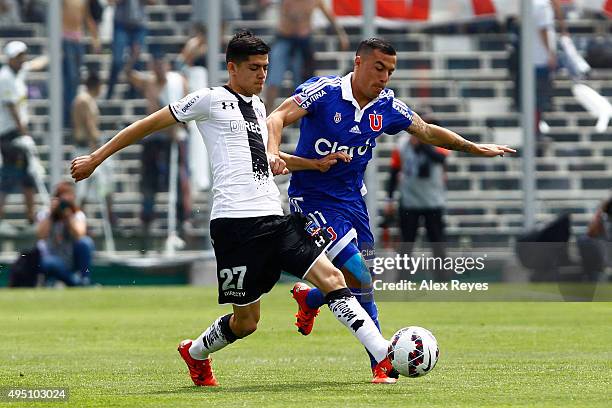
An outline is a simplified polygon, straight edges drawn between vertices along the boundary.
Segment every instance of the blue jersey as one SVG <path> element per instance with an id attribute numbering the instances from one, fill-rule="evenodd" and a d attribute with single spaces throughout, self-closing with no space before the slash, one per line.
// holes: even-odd
<path id="1" fill-rule="evenodd" d="M 296 89 L 293 100 L 309 113 L 302 118 L 300 129 L 300 137 L 294 154 L 301 157 L 319 159 L 331 153 L 344 150 L 353 158 L 350 163 L 339 162 L 326 173 L 311 171 L 297 171 L 292 174 L 288 194 L 292 197 L 302 197 L 319 198 L 326 200 L 330 198 L 341 201 L 361 199 L 361 192 L 365 170 L 368 162 L 372 157 L 372 150 L 376 145 L 376 138 L 384 133 L 395 134 L 411 126 L 413 112 L 401 101 L 395 98 L 392 90 L 384 89 L 377 98 L 361 109 L 353 96 L 351 85 L 352 73 L 344 77 L 334 76 L 312 78 Z"/>

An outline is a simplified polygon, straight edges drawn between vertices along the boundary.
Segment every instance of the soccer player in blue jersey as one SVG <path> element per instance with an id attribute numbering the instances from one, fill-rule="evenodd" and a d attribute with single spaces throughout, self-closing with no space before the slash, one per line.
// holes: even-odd
<path id="1" fill-rule="evenodd" d="M 475 144 L 447 129 L 426 123 L 403 102 L 395 98 L 392 90 L 385 88 L 396 66 L 396 51 L 388 41 L 377 38 L 371 38 L 361 42 L 356 53 L 353 72 L 345 76 L 314 77 L 298 87 L 293 96 L 285 100 L 267 119 L 269 136 L 268 151 L 272 156 L 272 170 L 275 174 L 283 171 L 285 165 L 293 171 L 289 189 L 291 211 L 305 213 L 330 232 L 334 240 L 328 251 L 328 256 L 343 273 L 349 287 L 378 327 L 378 310 L 373 298 L 372 280 L 367 261 L 374 257 L 374 238 L 369 225 L 369 217 L 363 196 L 365 192 L 364 175 L 367 164 L 372 157 L 372 150 L 376 145 L 376 138 L 384 133 L 393 134 L 405 130 L 419 138 L 422 142 L 446 148 L 488 157 L 502 156 L 507 152 L 515 152 L 506 146 L 491 144 Z M 298 282 L 291 291 L 299 306 L 296 325 L 302 334 L 309 335 L 320 306 L 324 304 L 323 292 Z M 300 135 L 294 156 L 279 152 L 282 128 L 301 119 Z M 297 170 L 318 170 L 322 157 L 339 152 L 345 152 L 327 172 Z M 376 361 L 370 356 L 374 383 L 395 383 L 395 379 L 376 369 Z"/>

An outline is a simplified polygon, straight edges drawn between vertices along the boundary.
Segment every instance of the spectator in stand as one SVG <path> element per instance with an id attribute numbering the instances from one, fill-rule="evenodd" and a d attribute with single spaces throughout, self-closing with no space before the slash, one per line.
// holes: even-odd
<path id="1" fill-rule="evenodd" d="M 588 226 L 587 233 L 583 236 L 579 237 L 577 241 L 578 246 L 581 257 L 583 269 L 586 279 L 595 282 L 599 280 L 603 273 L 607 265 L 612 264 L 612 196 L 601 204 L 595 213 Z"/>
<path id="2" fill-rule="evenodd" d="M 20 2 L 23 19 L 24 22 L 37 23 L 45 23 L 47 18 L 48 0 L 17 0 Z"/>
<path id="3" fill-rule="evenodd" d="M 4 53 L 8 61 L 0 70 L 0 149 L 2 166 L 0 170 L 0 234 L 14 235 L 18 232 L 15 227 L 7 222 L 4 218 L 4 209 L 7 194 L 13 191 L 14 187 L 21 186 L 23 190 L 27 217 L 32 226 L 34 222 L 34 193 L 35 181 L 29 169 L 29 161 L 27 152 L 16 141 L 28 135 L 28 125 L 29 119 L 27 103 L 28 92 L 25 80 L 28 71 L 44 69 L 48 62 L 47 56 L 39 57 L 27 62 L 27 45 L 20 41 L 11 41 L 4 47 Z"/>
<path id="4" fill-rule="evenodd" d="M 251 0 L 251 4 L 253 4 L 257 11 L 257 18 L 261 20 L 272 20 L 275 16 L 274 12 L 274 8 L 275 4 L 278 0 Z"/>
<path id="5" fill-rule="evenodd" d="M 111 99 L 120 73 L 125 64 L 125 50 L 128 46 L 130 50 L 130 56 L 127 65 L 131 67 L 135 66 L 139 58 L 141 52 L 144 46 L 147 32 L 146 28 L 147 18 L 147 14 L 145 8 L 146 4 L 155 4 L 156 0 L 108 0 L 108 4 L 115 6 L 113 31 L 112 52 L 112 66 L 107 88 L 106 99 Z M 136 97 L 132 93 L 131 97 Z"/>
<path id="6" fill-rule="evenodd" d="M 79 84 L 81 83 L 80 72 L 83 61 L 84 51 L 83 37 L 84 35 L 84 26 L 85 24 L 92 38 L 92 48 L 94 53 L 99 53 L 101 49 L 97 26 L 90 13 L 89 0 L 63 0 L 62 24 L 63 36 L 62 44 L 63 54 L 62 64 L 64 104 L 63 108 L 64 112 L 63 118 L 65 127 L 71 126 L 71 112 L 72 104 L 77 92 Z"/>
<path id="7" fill-rule="evenodd" d="M 179 140 L 178 126 L 174 126 L 150 136 L 143 140 L 141 189 L 143 197 L 141 220 L 142 218 L 144 237 L 148 235 L 150 225 L 155 216 L 154 208 L 156 192 L 167 191 L 169 183 L 169 165 L 171 144 L 177 142 L 179 149 L 179 193 L 177 199 L 177 214 L 179 225 L 188 223 L 191 215 L 191 196 L 187 166 L 187 147 L 184 140 Z M 147 113 L 151 114 L 168 105 L 172 101 L 178 100 L 187 94 L 187 83 L 184 77 L 177 72 L 169 71 L 169 63 L 161 55 L 155 55 L 150 68 L 154 75 L 145 74 L 128 67 L 128 79 L 137 89 L 144 93 L 147 103 Z"/>
<path id="8" fill-rule="evenodd" d="M 399 138 L 397 147 L 392 151 L 391 164 L 390 169 L 391 173 L 388 186 L 388 204 L 386 210 L 387 216 L 394 212 L 393 194 L 399 182 L 400 195 L 398 212 L 403 250 L 410 256 L 417 237 L 417 233 L 422 219 L 434 257 L 445 258 L 445 241 L 444 214 L 446 206 L 446 182 L 445 163 L 449 150 L 422 143 L 417 137 L 405 133 Z M 443 270 L 436 270 L 433 277 L 437 280 L 448 280 Z M 435 120 L 428 115 L 422 117 L 429 123 L 436 124 Z"/>
<path id="9" fill-rule="evenodd" d="M 16 0 L 0 0 L 0 26 L 13 26 L 21 23 L 20 9 L 19 4 Z"/>
<path id="10" fill-rule="evenodd" d="M 99 129 L 99 111 L 96 99 L 101 93 L 101 81 L 97 73 L 90 72 L 85 82 L 86 89 L 77 95 L 74 101 L 72 111 L 74 141 L 76 146 L 75 154 L 79 156 L 88 154 L 101 146 L 101 133 Z M 115 224 L 112 208 L 112 191 L 113 179 L 112 172 L 108 171 L 108 166 L 100 166 L 92 178 L 84 180 L 76 185 L 76 194 L 79 207 L 84 208 L 87 199 L 91 197 L 90 190 L 94 186 L 95 197 L 104 199 L 108 213 L 108 218 L 111 224 Z"/>
<path id="11" fill-rule="evenodd" d="M 60 182 L 56 188 L 49 210 L 46 214 L 41 214 L 39 223 L 37 227 L 38 245 L 41 256 L 41 267 L 49 282 L 55 279 L 63 281 L 67 286 L 91 285 L 91 264 L 94 248 L 93 240 L 86 234 L 87 224 L 85 214 L 78 208 L 72 182 Z"/>
<path id="12" fill-rule="evenodd" d="M 286 72 L 290 69 L 292 71 L 293 89 L 314 75 L 314 55 L 311 42 L 312 30 L 311 18 L 314 11 L 320 9 L 332 25 L 339 39 L 340 49 L 344 51 L 348 50 L 350 45 L 348 37 L 342 26 L 338 24 L 332 11 L 323 0 L 280 0 L 279 23 L 277 29 L 276 38 L 270 53 L 270 64 L 266 92 L 266 107 L 268 112 L 272 112 L 275 100 L 279 95 L 279 90 Z"/>
<path id="13" fill-rule="evenodd" d="M 205 67 L 206 65 L 207 44 L 206 35 L 206 27 L 199 23 L 194 23 L 192 27 L 192 31 L 191 35 L 185 44 L 181 52 L 177 58 L 178 70 L 181 71 L 183 67 L 188 66 L 186 67 L 198 66 Z"/>
<path id="14" fill-rule="evenodd" d="M 90 14 L 95 22 L 98 26 L 102 23 L 102 19 L 106 3 L 102 3 L 100 1 L 102 0 L 88 0 L 89 10 Z"/>
<path id="15" fill-rule="evenodd" d="M 535 27 L 532 46 L 533 60 L 535 65 L 536 97 L 536 131 L 537 135 L 548 133 L 549 127 L 542 117 L 543 112 L 550 109 L 554 74 L 557 67 L 557 57 L 556 53 L 557 41 L 555 27 L 555 18 L 558 23 L 559 29 L 562 35 L 568 35 L 560 0 L 533 0 L 533 20 Z M 511 24 L 509 31 L 514 31 L 513 50 L 509 64 L 511 76 L 516 84 L 513 95 L 516 108 L 520 109 L 521 105 L 520 80 L 520 38 L 517 25 Z"/>
<path id="16" fill-rule="evenodd" d="M 194 23 L 192 30 L 192 35 L 186 42 L 180 54 L 177 58 L 177 70 L 185 76 L 189 85 L 189 93 L 202 88 L 208 86 L 208 71 L 206 68 L 206 62 L 207 44 L 204 26 L 198 23 Z"/>
<path id="17" fill-rule="evenodd" d="M 242 15 L 239 0 L 223 0 L 220 5 L 221 9 L 221 19 L 222 23 L 221 32 L 221 38 L 222 40 L 225 32 L 226 32 L 228 23 L 242 19 Z M 208 23 L 207 19 L 210 0 L 191 0 L 192 8 L 192 22 L 200 25 L 203 27 L 207 27 Z"/>
<path id="18" fill-rule="evenodd" d="M 533 55 L 536 71 L 536 122 L 540 133 L 548 133 L 549 127 L 542 117 L 543 112 L 551 108 L 551 103 L 554 73 L 557 67 L 557 38 L 555 28 L 555 17 L 559 21 L 559 25 L 563 34 L 567 34 L 561 8 L 560 0 L 534 0 L 533 9 L 533 20 L 536 26 L 537 33 L 535 33 L 533 47 Z"/>

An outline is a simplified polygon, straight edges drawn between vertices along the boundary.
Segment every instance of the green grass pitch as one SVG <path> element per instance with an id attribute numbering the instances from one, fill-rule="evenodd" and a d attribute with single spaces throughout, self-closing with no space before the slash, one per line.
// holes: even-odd
<path id="1" fill-rule="evenodd" d="M 441 351 L 439 363 L 430 375 L 415 379 L 403 378 L 394 386 L 369 384 L 370 374 L 366 354 L 348 331 L 339 325 L 328 310 L 322 310 L 311 336 L 302 337 L 293 327 L 295 307 L 284 284 L 263 298 L 261 324 L 254 335 L 215 354 L 214 367 L 221 386 L 214 388 L 194 387 L 176 350 L 180 339 L 197 336 L 216 318 L 230 309 L 216 304 L 216 289 L 192 287 L 136 288 L 108 288 L 84 290 L 0 290 L 0 387 L 70 387 L 69 403 L 37 403 L 33 406 L 124 407 L 162 406 L 177 407 L 376 407 L 507 407 L 609 407 L 612 400 L 612 303 L 415 303 L 384 302 L 379 305 L 383 332 L 388 339 L 396 329 L 415 324 L 428 328 L 437 336 Z M 25 406 L 20 403 L 4 403 L 10 407 Z"/>

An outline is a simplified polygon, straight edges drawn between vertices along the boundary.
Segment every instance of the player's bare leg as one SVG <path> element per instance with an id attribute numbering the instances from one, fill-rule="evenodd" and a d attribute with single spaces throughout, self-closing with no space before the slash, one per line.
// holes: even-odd
<path id="1" fill-rule="evenodd" d="M 246 306 L 241 306 L 233 305 L 233 315 L 230 320 L 229 324 L 232 331 L 239 339 L 245 337 L 256 331 L 258 323 L 260 319 L 260 300 L 254 303 Z"/>

